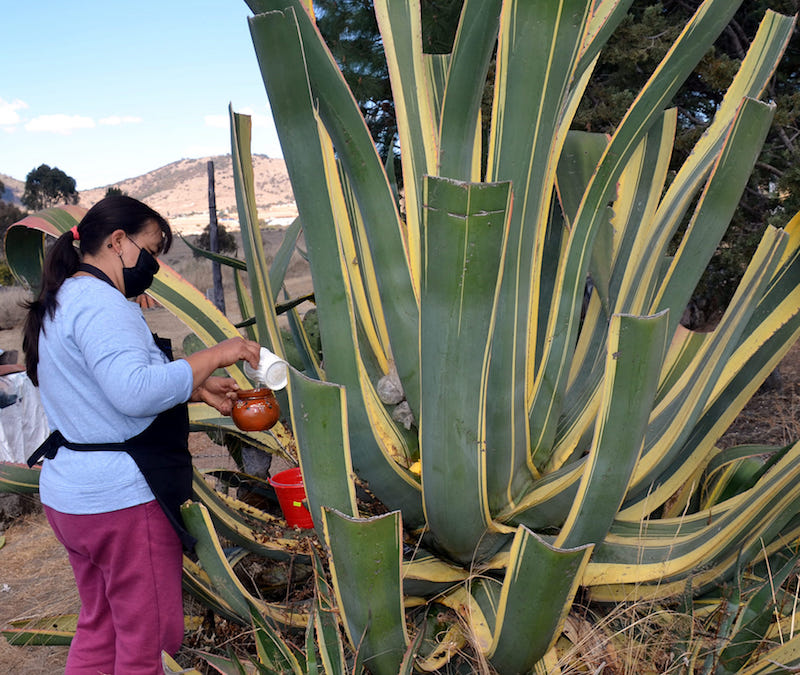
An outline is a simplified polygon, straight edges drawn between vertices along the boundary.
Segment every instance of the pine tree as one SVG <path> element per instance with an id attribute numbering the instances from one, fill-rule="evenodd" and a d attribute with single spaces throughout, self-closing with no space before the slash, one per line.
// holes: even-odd
<path id="1" fill-rule="evenodd" d="M 767 224 L 782 226 L 800 209 L 800 52 L 797 40 L 792 41 L 764 97 L 777 105 L 775 119 L 749 183 L 727 233 L 698 288 L 696 299 L 708 317 L 726 306 Z M 592 78 L 574 121 L 574 128 L 611 134 L 636 95 L 671 46 L 684 24 L 700 5 L 701 0 L 634 0 L 627 16 L 601 54 Z M 396 126 L 388 73 L 371 0 L 316 0 L 314 4 L 318 25 L 364 113 L 377 148 L 384 159 L 395 144 Z M 800 0 L 744 0 L 732 21 L 670 104 L 678 108 L 678 126 L 673 165 L 680 166 L 711 120 L 767 9 L 790 15 L 798 14 Z M 443 53 L 451 49 L 463 0 L 421 0 L 423 47 L 428 53 Z M 490 102 L 492 68 L 485 98 Z M 490 119 L 485 114 L 483 121 L 486 130 Z"/>

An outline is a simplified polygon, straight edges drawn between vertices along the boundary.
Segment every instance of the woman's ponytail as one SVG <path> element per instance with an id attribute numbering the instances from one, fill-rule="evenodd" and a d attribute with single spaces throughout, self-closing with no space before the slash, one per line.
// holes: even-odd
<path id="1" fill-rule="evenodd" d="M 66 279 L 78 271 L 80 260 L 78 252 L 73 245 L 74 233 L 70 230 L 61 235 L 54 243 L 46 254 L 43 266 L 41 286 L 37 298 L 24 304 L 28 312 L 24 323 L 23 342 L 23 350 L 25 354 L 26 371 L 33 384 L 38 386 L 38 365 L 39 359 L 38 348 L 39 336 L 46 316 L 53 317 L 57 307 L 57 293 Z"/>
<path id="2" fill-rule="evenodd" d="M 135 235 L 153 220 L 163 232 L 162 253 L 169 249 L 172 239 L 171 230 L 166 220 L 152 208 L 127 195 L 110 195 L 100 200 L 86 212 L 79 224 L 61 235 L 50 248 L 44 260 L 41 287 L 36 299 L 24 304 L 28 312 L 25 322 L 23 338 L 23 348 L 26 358 L 26 370 L 33 383 L 38 386 L 39 338 L 46 317 L 53 317 L 57 308 L 57 293 L 66 279 L 78 272 L 80 257 L 74 246 L 74 241 L 79 241 L 81 254 L 96 256 L 109 236 L 117 229 L 121 229 L 130 236 Z"/>

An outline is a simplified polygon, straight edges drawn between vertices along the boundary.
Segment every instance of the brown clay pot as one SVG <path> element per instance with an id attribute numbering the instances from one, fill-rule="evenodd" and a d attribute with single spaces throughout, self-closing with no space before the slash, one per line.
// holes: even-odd
<path id="1" fill-rule="evenodd" d="M 278 420 L 280 416 L 280 409 L 273 393 L 268 387 L 259 389 L 241 390 L 237 392 L 237 400 L 234 404 L 231 415 L 234 422 L 238 428 L 244 431 L 264 431 L 270 429 Z"/>

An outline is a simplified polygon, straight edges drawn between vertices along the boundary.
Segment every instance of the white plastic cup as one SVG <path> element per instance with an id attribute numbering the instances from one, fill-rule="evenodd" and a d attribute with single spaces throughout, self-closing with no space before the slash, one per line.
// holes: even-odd
<path id="1" fill-rule="evenodd" d="M 247 361 L 244 362 L 244 372 L 249 379 L 256 383 L 263 383 L 271 390 L 279 390 L 286 387 L 288 380 L 288 363 L 264 347 L 261 347 L 259 365 L 257 369 L 253 369 Z"/>

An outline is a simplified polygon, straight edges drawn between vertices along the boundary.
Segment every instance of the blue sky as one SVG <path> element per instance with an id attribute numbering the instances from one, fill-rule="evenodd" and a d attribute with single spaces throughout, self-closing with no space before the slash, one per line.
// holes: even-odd
<path id="1" fill-rule="evenodd" d="M 0 44 L 0 172 L 23 181 L 30 170 L 42 164 L 56 166 L 75 179 L 80 191 L 137 176 L 177 160 L 230 153 L 228 107 L 253 116 L 253 153 L 282 157 L 247 24 L 251 12 L 243 0 L 140 0 L 136 3 L 92 0 L 41 0 L 37 2 L 0 2 L 3 29 Z"/>

